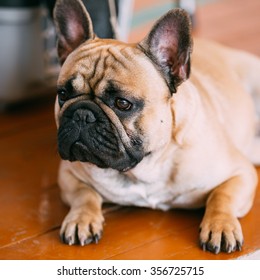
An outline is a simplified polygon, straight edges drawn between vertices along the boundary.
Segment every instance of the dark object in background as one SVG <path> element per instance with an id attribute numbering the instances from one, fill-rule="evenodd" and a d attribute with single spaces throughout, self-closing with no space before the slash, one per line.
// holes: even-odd
<path id="1" fill-rule="evenodd" d="M 15 8 L 20 7 L 24 7 L 22 8 L 29 7 L 36 7 L 40 5 L 41 1 L 42 0 L 0 0 L 0 7 L 6 7 L 10 8 L 15 7 Z"/>
<path id="2" fill-rule="evenodd" d="M 113 38 L 116 36 L 115 35 L 112 28 L 110 20 L 110 14 L 109 1 L 107 0 L 83 0 L 84 5 L 86 6 L 93 22 L 93 26 L 95 34 L 99 37 L 102 38 Z M 53 9 L 56 1 L 54 0 L 46 0 L 46 4 L 48 8 L 51 15 L 53 14 Z M 118 0 L 115 0 L 116 11 L 118 12 Z"/>
<path id="3" fill-rule="evenodd" d="M 41 12 L 40 1 L 34 0 L 0 0 L 0 39 L 1 37 L 0 50 L 0 110 L 5 108 L 6 105 L 15 102 L 32 97 L 37 96 L 39 91 L 35 92 L 31 92 L 32 84 L 43 82 L 44 76 L 43 54 L 41 31 Z"/>

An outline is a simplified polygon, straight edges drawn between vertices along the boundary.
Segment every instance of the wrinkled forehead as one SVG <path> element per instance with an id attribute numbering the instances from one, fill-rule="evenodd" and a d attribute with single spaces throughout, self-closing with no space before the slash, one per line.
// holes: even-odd
<path id="1" fill-rule="evenodd" d="M 80 92 L 90 92 L 88 91 L 101 92 L 108 83 L 124 87 L 124 84 L 132 86 L 134 91 L 141 91 L 143 86 L 147 87 L 152 80 L 155 82 L 160 83 L 161 78 L 151 62 L 142 51 L 135 47 L 135 45 L 121 43 L 114 40 L 97 39 L 83 44 L 77 49 L 69 55 L 61 69 L 58 81 L 58 86 L 62 86 L 69 80 L 71 81 L 74 88 Z"/>

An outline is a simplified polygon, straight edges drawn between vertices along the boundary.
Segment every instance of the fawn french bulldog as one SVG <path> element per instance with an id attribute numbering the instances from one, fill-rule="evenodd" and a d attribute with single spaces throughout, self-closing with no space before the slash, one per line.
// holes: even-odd
<path id="1" fill-rule="evenodd" d="M 192 208 L 205 207 L 205 213 L 200 228 L 200 243 L 202 248 L 216 253 L 240 250 L 243 243 L 243 234 L 238 218 L 243 216 L 251 209 L 257 183 L 257 175 L 253 165 L 260 162 L 260 143 L 257 137 L 257 115 L 259 111 L 254 104 L 260 97 L 260 60 L 252 55 L 206 41 L 192 39 L 190 21 L 186 11 L 174 8 L 157 21 L 148 35 L 138 44 L 129 44 L 110 39 L 100 39 L 94 34 L 90 16 L 81 1 L 57 0 L 54 15 L 58 38 L 58 54 L 62 65 L 58 81 L 58 92 L 55 108 L 55 114 L 58 131 L 58 149 L 62 159 L 58 179 L 62 192 L 62 198 L 71 207 L 61 226 L 61 235 L 64 243 L 85 245 L 101 239 L 103 221 L 102 202 L 108 202 L 167 210 L 171 208 Z"/>

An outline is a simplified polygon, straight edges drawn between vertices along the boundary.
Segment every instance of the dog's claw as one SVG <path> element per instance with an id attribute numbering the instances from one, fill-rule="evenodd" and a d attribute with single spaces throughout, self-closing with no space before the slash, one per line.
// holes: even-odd
<path id="1" fill-rule="evenodd" d="M 94 240 L 90 237 L 86 239 L 84 238 L 83 237 L 80 241 L 80 245 L 83 246 L 91 244 L 93 241 Z"/>
<path id="2" fill-rule="evenodd" d="M 241 242 L 237 241 L 236 248 L 239 252 L 240 251 L 242 250 L 243 241 Z"/>
<path id="3" fill-rule="evenodd" d="M 93 243 L 97 244 L 101 238 L 101 235 L 100 234 L 96 234 L 94 235 L 90 236 L 92 237 L 85 238 L 81 238 L 79 241 L 80 245 L 83 246 Z"/>
<path id="4" fill-rule="evenodd" d="M 61 242 L 66 244 L 71 245 L 73 244 L 72 237 L 71 236 L 66 238 L 65 234 L 64 233 L 60 235 Z"/>
<path id="5" fill-rule="evenodd" d="M 202 242 L 200 242 L 200 246 L 204 252 L 205 250 L 206 252 L 206 243 Z"/>
<path id="6" fill-rule="evenodd" d="M 233 252 L 232 251 L 232 246 L 230 245 L 228 246 L 227 247 L 226 252 L 229 253 Z"/>
<path id="7" fill-rule="evenodd" d="M 66 244 L 69 245 L 73 245 L 74 241 L 73 243 L 73 239 L 72 236 L 66 237 L 65 234 L 61 234 L 61 241 Z"/>
<path id="8" fill-rule="evenodd" d="M 73 242 L 72 237 L 69 237 L 68 239 L 68 243 L 67 241 L 68 245 L 71 245 L 69 246 L 73 245 Z"/>
<path id="9" fill-rule="evenodd" d="M 220 247 L 219 246 L 215 246 L 213 250 L 213 251 L 215 254 L 219 254 L 220 250 Z"/>
<path id="10" fill-rule="evenodd" d="M 62 235 L 61 233 L 60 238 L 61 242 L 69 245 L 80 244 L 78 245 L 84 246 L 93 243 L 97 244 L 101 238 L 101 234 L 95 234 L 89 237 L 83 237 L 79 238 L 77 235 L 77 233 L 76 231 L 74 239 L 72 236 L 66 237 L 64 232 Z"/>
<path id="11" fill-rule="evenodd" d="M 65 240 L 64 233 L 60 233 L 60 241 L 63 243 L 65 243 Z"/>
<path id="12" fill-rule="evenodd" d="M 96 233 L 93 237 L 93 243 L 98 244 L 99 240 L 100 240 L 100 236 L 97 234 Z"/>
<path id="13" fill-rule="evenodd" d="M 60 239 L 62 243 L 68 244 L 67 240 L 65 236 L 65 233 L 61 233 L 60 235 Z"/>
<path id="14" fill-rule="evenodd" d="M 206 247 L 208 251 L 213 252 L 211 253 L 218 254 L 220 251 L 220 247 L 212 244 L 213 243 L 208 242 L 210 243 L 207 243 Z"/>

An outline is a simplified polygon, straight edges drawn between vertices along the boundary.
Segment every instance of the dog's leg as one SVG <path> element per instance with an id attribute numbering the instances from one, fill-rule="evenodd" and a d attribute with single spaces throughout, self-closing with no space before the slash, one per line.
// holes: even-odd
<path id="1" fill-rule="evenodd" d="M 248 212 L 252 205 L 257 182 L 257 177 L 255 169 L 249 162 L 244 162 L 244 164 L 240 166 L 238 171 L 240 174 L 234 176 L 213 190 L 207 200 L 205 214 L 200 227 L 200 243 L 203 250 L 208 250 L 217 254 L 221 251 L 224 251 L 229 253 L 241 249 L 243 242 L 243 236 L 241 226 L 237 218 L 244 216 Z"/>
<path id="2" fill-rule="evenodd" d="M 104 219 L 102 213 L 102 199 L 98 193 L 94 191 L 91 187 L 80 181 L 71 173 L 63 161 L 61 165 L 62 176 L 59 177 L 59 183 L 62 193 L 62 200 L 70 206 L 70 210 L 63 222 L 60 231 L 60 235 L 63 242 L 70 245 L 75 244 L 86 245 L 90 243 L 97 243 L 101 237 L 102 233 Z"/>

